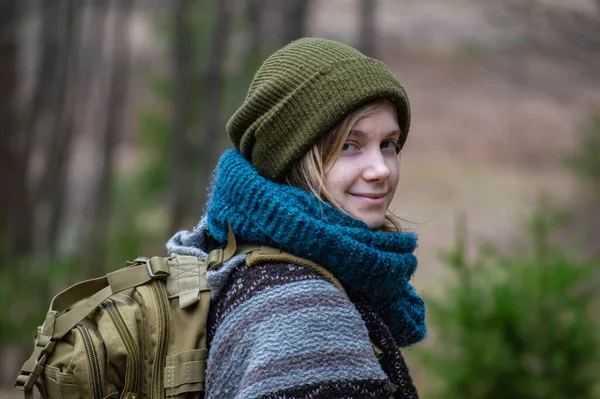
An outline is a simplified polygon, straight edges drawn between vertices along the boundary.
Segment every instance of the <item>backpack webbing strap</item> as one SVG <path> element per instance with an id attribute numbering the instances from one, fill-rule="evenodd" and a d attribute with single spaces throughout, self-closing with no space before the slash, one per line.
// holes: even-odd
<path id="1" fill-rule="evenodd" d="M 237 245 L 235 236 L 230 225 L 228 225 L 228 238 L 226 247 L 223 249 L 217 249 L 210 252 L 208 256 L 208 270 L 210 271 L 214 270 L 232 258 L 237 255 L 249 253 L 260 249 L 262 245 L 252 244 L 245 244 Z"/>
<path id="2" fill-rule="evenodd" d="M 93 293 L 90 297 L 73 308 L 56 317 L 52 331 L 52 339 L 60 339 L 109 297 L 115 293 L 144 284 L 156 278 L 166 278 L 169 273 L 167 258 L 154 257 L 150 259 L 139 259 L 146 264 L 126 267 L 111 273 L 104 277 L 97 279 L 85 281 L 74 286 L 74 290 L 68 289 L 57 295 L 51 303 L 50 311 L 59 312 L 66 309 L 82 299 Z M 105 285 L 102 289 L 94 293 L 91 289 L 95 289 L 100 284 Z"/>
<path id="3" fill-rule="evenodd" d="M 210 252 L 208 256 L 208 271 L 214 270 L 235 256 L 242 254 L 248 254 L 246 261 L 246 265 L 251 266 L 262 263 L 273 262 L 289 263 L 293 264 L 307 266 L 333 284 L 346 295 L 346 293 L 342 285 L 333 274 L 321 266 L 309 260 L 295 256 L 282 250 L 264 245 L 248 243 L 237 245 L 236 239 L 231 225 L 228 225 L 228 238 L 226 247 L 223 249 L 217 249 Z"/>
<path id="4" fill-rule="evenodd" d="M 322 277 L 329 281 L 341 291 L 345 295 L 347 295 L 345 289 L 336 277 L 329 271 L 325 268 L 307 259 L 302 258 L 272 247 L 262 246 L 259 250 L 255 250 L 250 253 L 246 259 L 246 265 L 251 266 L 272 262 L 289 263 L 308 267 Z"/>
<path id="5" fill-rule="evenodd" d="M 208 256 L 208 270 L 214 270 L 234 256 L 242 254 L 247 254 L 246 263 L 249 266 L 270 262 L 274 262 L 289 263 L 308 267 L 330 282 L 346 295 L 345 290 L 340 282 L 333 274 L 323 267 L 307 259 L 301 258 L 276 248 L 258 244 L 245 243 L 237 245 L 236 238 L 230 225 L 228 225 L 228 240 L 225 249 L 217 249 L 210 252 Z"/>

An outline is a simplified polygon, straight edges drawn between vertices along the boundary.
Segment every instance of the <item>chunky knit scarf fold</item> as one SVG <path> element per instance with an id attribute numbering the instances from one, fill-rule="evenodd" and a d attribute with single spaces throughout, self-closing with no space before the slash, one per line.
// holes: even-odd
<path id="1" fill-rule="evenodd" d="M 409 282 L 417 266 L 417 260 L 413 253 L 417 243 L 417 237 L 411 233 L 396 233 L 372 231 L 363 222 L 348 216 L 301 189 L 273 182 L 261 176 L 239 152 L 230 149 L 222 156 L 217 167 L 207 211 L 207 218 L 210 234 L 219 242 L 226 241 L 228 223 L 237 236 L 243 240 L 273 246 L 320 264 L 334 274 L 350 293 L 359 293 L 367 296 L 375 309 L 386 323 L 398 345 L 405 346 L 420 341 L 426 334 L 424 303 Z"/>

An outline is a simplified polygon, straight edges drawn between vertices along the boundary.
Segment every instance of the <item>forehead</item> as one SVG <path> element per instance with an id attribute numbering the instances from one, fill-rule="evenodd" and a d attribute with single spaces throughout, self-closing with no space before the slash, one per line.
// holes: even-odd
<path id="1" fill-rule="evenodd" d="M 383 103 L 370 111 L 358 120 L 356 122 L 352 127 L 350 131 L 351 134 L 356 134 L 372 132 L 379 132 L 388 133 L 395 132 L 399 133 L 399 125 L 397 121 L 397 116 L 395 107 L 389 103 Z"/>

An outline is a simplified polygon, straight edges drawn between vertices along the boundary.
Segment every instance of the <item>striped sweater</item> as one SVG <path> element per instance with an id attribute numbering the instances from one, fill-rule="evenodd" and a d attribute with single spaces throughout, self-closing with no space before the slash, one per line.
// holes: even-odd
<path id="1" fill-rule="evenodd" d="M 285 264 L 267 264 L 249 267 L 238 260 L 219 276 L 211 275 L 213 295 L 208 335 L 210 344 L 206 380 L 207 398 L 418 398 L 402 356 L 388 329 L 381 319 L 362 297 L 349 298 L 329 282 L 307 267 Z M 371 341 L 384 352 L 377 360 Z"/>

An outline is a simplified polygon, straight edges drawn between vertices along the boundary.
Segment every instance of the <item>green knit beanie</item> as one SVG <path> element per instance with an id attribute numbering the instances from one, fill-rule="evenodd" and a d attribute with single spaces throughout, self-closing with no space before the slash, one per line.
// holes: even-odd
<path id="1" fill-rule="evenodd" d="M 244 102 L 227 123 L 227 132 L 233 144 L 255 167 L 263 176 L 274 181 L 281 181 L 289 170 L 325 133 L 329 131 L 348 114 L 359 107 L 376 99 L 385 98 L 395 102 L 402 136 L 399 144 L 404 145 L 410 126 L 410 109 L 407 96 L 402 86 L 384 63 L 368 57 L 351 47 L 335 41 L 317 38 L 303 38 L 289 44 L 273 54 L 263 63 L 254 78 Z"/>

